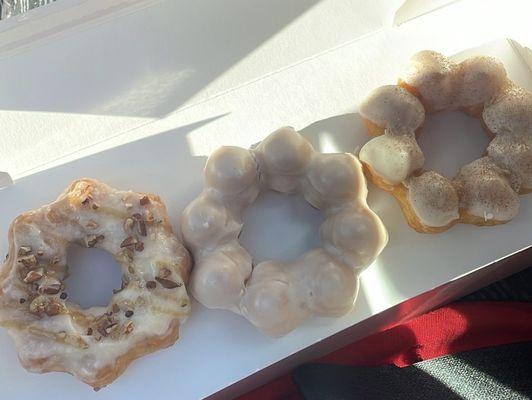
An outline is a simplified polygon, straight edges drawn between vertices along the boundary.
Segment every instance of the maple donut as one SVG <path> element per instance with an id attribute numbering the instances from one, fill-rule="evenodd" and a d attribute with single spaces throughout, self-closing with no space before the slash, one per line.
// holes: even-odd
<path id="1" fill-rule="evenodd" d="M 501 224 L 512 220 L 518 213 L 520 204 L 519 195 L 532 191 L 532 93 L 516 85 L 508 79 L 504 66 L 495 58 L 483 56 L 472 57 L 460 63 L 454 63 L 444 56 L 433 51 L 421 51 L 413 56 L 409 66 L 397 85 L 382 86 L 372 91 L 360 105 L 359 110 L 370 135 L 376 136 L 364 145 L 360 151 L 359 156 L 364 165 L 366 174 L 373 183 L 392 194 L 398 201 L 409 224 L 418 231 L 430 233 L 441 232 L 460 222 L 481 226 Z M 416 139 L 422 128 L 426 114 L 444 110 L 459 110 L 480 119 L 492 141 L 488 146 L 484 156 L 461 168 L 452 180 L 434 171 L 423 170 L 425 159 Z"/>
<path id="2" fill-rule="evenodd" d="M 387 233 L 381 221 L 366 203 L 367 188 L 360 162 L 352 154 L 322 154 L 315 151 L 309 142 L 292 128 L 286 127 L 274 132 L 251 150 L 235 147 L 221 147 L 210 156 L 205 167 L 205 189 L 183 212 L 181 226 L 184 242 L 193 253 L 194 264 L 189 287 L 193 296 L 206 307 L 230 310 L 245 317 L 259 330 L 271 336 L 281 336 L 291 331 L 310 315 L 338 317 L 351 310 L 357 295 L 359 273 L 373 261 L 386 245 Z M 320 229 L 322 247 L 312 249 L 290 262 L 266 261 L 254 266 L 250 254 L 239 244 L 239 235 L 243 226 L 242 213 L 256 198 L 261 190 L 273 190 L 284 193 L 300 193 L 313 206 L 324 212 L 326 218 Z"/>
<path id="3" fill-rule="evenodd" d="M 83 179 L 75 182 L 53 203 L 23 214 L 14 220 L 9 231 L 9 254 L 0 271 L 0 324 L 7 329 L 16 346 L 21 364 L 30 371 L 40 373 L 56 371 L 69 373 L 97 389 L 109 384 L 123 372 L 131 361 L 144 355 L 171 345 L 178 339 L 179 327 L 190 313 L 190 304 L 184 284 L 189 276 L 190 258 L 186 250 L 173 234 L 164 205 L 158 196 L 127 191 L 119 191 L 95 180 Z M 110 253 L 123 269 L 122 287 L 115 290 L 109 306 L 84 309 L 68 299 L 65 282 L 68 272 L 66 261 L 67 248 L 72 242 L 90 248 L 100 248 Z"/>

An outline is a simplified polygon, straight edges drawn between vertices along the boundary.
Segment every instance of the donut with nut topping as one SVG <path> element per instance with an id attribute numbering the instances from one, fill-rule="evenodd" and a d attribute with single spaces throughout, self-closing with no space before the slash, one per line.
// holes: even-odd
<path id="1" fill-rule="evenodd" d="M 82 179 L 73 182 L 57 200 L 36 210 L 25 213 L 15 219 L 9 230 L 9 255 L 0 270 L 0 325 L 6 328 L 14 342 L 22 365 L 30 371 L 40 373 L 55 371 L 67 372 L 97 389 L 109 384 L 119 376 L 134 359 L 171 345 L 178 339 L 180 326 L 190 313 L 190 302 L 185 287 L 190 267 L 190 258 L 187 251 L 172 232 L 165 206 L 158 196 L 128 191 L 119 191 L 95 180 Z M 67 250 L 71 242 L 89 248 L 100 248 L 110 253 L 121 267 L 123 274 L 121 287 L 114 290 L 110 305 L 84 309 L 69 299 L 65 282 L 68 272 L 66 261 Z"/>

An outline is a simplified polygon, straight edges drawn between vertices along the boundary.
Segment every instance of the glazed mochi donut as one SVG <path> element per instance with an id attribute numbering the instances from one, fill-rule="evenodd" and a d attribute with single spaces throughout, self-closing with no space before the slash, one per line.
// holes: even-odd
<path id="1" fill-rule="evenodd" d="M 360 162 L 352 154 L 322 154 L 315 152 L 310 143 L 292 128 L 286 127 L 274 132 L 251 150 L 235 147 L 221 147 L 210 156 L 205 167 L 205 189 L 183 212 L 181 227 L 185 243 L 193 253 L 194 267 L 191 275 L 190 290 L 194 297 L 206 307 L 230 310 L 245 317 L 262 332 L 272 336 L 281 336 L 292 330 L 310 315 L 341 316 L 352 309 L 358 290 L 358 274 L 376 258 L 387 242 L 387 233 L 380 219 L 368 207 L 366 201 L 367 189 Z M 269 189 L 285 193 L 300 192 L 311 205 L 325 212 L 326 218 L 320 229 L 323 247 L 312 249 L 291 262 L 266 261 L 254 266 L 250 255 L 240 244 L 238 239 L 243 226 L 242 213 L 256 198 L 261 190 Z"/>
<path id="2" fill-rule="evenodd" d="M 399 81 L 399 85 L 388 85 L 377 88 L 360 104 L 359 111 L 371 135 L 376 136 L 362 147 L 359 156 L 365 167 L 368 177 L 378 186 L 392 193 L 400 204 L 409 224 L 419 232 L 441 232 L 459 222 L 480 225 L 493 225 L 508 222 L 517 215 L 520 203 L 518 195 L 532 191 L 532 93 L 517 86 L 508 79 L 503 65 L 496 59 L 484 56 L 472 57 L 458 64 L 452 62 L 441 54 L 431 51 L 422 51 L 412 57 L 410 66 Z M 486 151 L 485 156 L 461 168 L 452 181 L 436 172 L 423 170 L 425 158 L 416 141 L 416 135 L 420 133 L 426 114 L 442 110 L 459 110 L 480 118 L 492 140 Z"/>
<path id="3" fill-rule="evenodd" d="M 21 363 L 29 371 L 42 373 L 53 371 L 67 372 L 97 389 L 109 384 L 121 374 L 132 360 L 170 345 L 177 340 L 180 326 L 190 312 L 190 304 L 184 284 L 189 276 L 190 260 L 188 253 L 174 235 L 168 221 L 166 208 L 157 196 L 113 189 L 106 185 L 90 179 L 83 179 L 73 183 L 55 202 L 19 216 L 12 224 L 9 231 L 9 254 L 0 271 L 0 324 L 6 328 L 15 343 Z M 109 306 L 84 309 L 68 300 L 64 280 L 67 276 L 66 253 L 70 242 L 91 248 L 99 248 L 111 253 L 123 269 L 122 288 L 115 290 Z"/>

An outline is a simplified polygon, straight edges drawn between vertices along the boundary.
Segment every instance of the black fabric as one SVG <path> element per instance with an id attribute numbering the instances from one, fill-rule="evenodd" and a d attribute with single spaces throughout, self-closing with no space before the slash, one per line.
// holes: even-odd
<path id="1" fill-rule="evenodd" d="M 501 399 L 532 399 L 532 342 L 527 342 L 470 351 L 425 361 L 403 368 L 392 366 L 368 367 L 353 367 L 323 364 L 309 364 L 303 365 L 294 371 L 293 378 L 306 400 L 339 400 L 382 399 L 407 400 L 426 399 L 443 400 L 464 399 L 468 400 Z"/>
<path id="2" fill-rule="evenodd" d="M 496 282 L 469 295 L 462 298 L 458 301 L 507 301 L 532 302 L 532 266 L 518 273 L 512 275 L 502 280 Z"/>

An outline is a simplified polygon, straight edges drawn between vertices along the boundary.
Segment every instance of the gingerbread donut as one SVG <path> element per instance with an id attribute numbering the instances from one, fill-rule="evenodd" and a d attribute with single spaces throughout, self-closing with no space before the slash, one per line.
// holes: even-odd
<path id="1" fill-rule="evenodd" d="M 387 243 L 387 233 L 381 221 L 368 207 L 366 201 L 367 189 L 360 162 L 352 154 L 322 154 L 315 152 L 310 143 L 292 128 L 286 127 L 274 132 L 251 150 L 235 147 L 221 147 L 210 156 L 205 167 L 205 190 L 183 211 L 181 227 L 185 242 L 193 254 L 195 263 L 191 276 L 190 289 L 195 298 L 207 307 L 230 310 L 242 315 L 261 331 L 272 336 L 281 336 L 291 331 L 310 315 L 339 316 L 351 311 L 357 294 L 359 273 L 375 259 Z M 285 193 L 300 193 L 313 206 L 323 211 L 327 217 L 320 229 L 323 247 L 312 249 L 291 262 L 266 261 L 254 266 L 250 255 L 240 244 L 238 238 L 243 226 L 242 213 L 256 198 L 260 191 L 269 189 Z"/>
<path id="2" fill-rule="evenodd" d="M 431 51 L 421 51 L 413 56 L 409 67 L 399 81 L 399 85 L 390 85 L 377 88 L 360 104 L 359 110 L 371 136 L 377 136 L 363 146 L 359 155 L 369 178 L 378 186 L 392 193 L 400 204 L 409 224 L 419 232 L 441 232 L 460 222 L 484 226 L 508 222 L 518 214 L 520 202 L 519 195 L 532 191 L 532 93 L 517 86 L 508 79 L 502 63 L 491 57 L 480 56 L 470 58 L 458 64 L 454 63 L 441 54 Z M 425 158 L 416 140 L 416 135 L 420 133 L 426 114 L 444 110 L 460 110 L 481 119 L 488 133 L 493 139 L 486 150 L 485 156 L 461 168 L 452 181 L 436 172 L 423 170 Z"/>
<path id="3" fill-rule="evenodd" d="M 90 179 L 83 179 L 73 183 L 55 202 L 19 216 L 12 224 L 9 231 L 9 254 L 0 271 L 0 325 L 6 327 L 16 346 L 21 364 L 30 371 L 41 373 L 53 371 L 67 372 L 95 388 L 101 388 L 116 379 L 134 359 L 170 345 L 177 340 L 180 326 L 190 312 L 190 304 L 184 284 L 188 278 L 190 262 L 188 253 L 174 235 L 168 221 L 166 208 L 157 196 L 113 189 L 106 185 Z M 64 280 L 67 276 L 66 253 L 70 243 L 102 249 L 112 254 L 123 270 L 123 285 L 114 294 L 109 306 L 84 309 L 68 300 Z"/>

